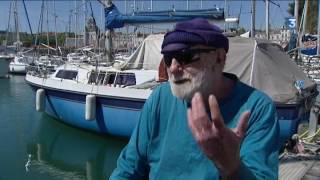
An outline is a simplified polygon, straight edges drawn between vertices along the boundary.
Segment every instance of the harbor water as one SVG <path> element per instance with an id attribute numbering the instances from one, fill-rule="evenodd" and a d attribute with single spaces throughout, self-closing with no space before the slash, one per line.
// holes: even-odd
<path id="1" fill-rule="evenodd" d="M 25 76 L 10 76 L 10 78 L 4 78 L 0 79 L 0 141 L 0 180 L 18 180 L 22 179 L 27 180 L 36 180 L 40 179 L 53 180 L 59 180 L 64 179 L 68 180 L 87 179 L 94 180 L 107 179 L 115 167 L 117 158 L 121 150 L 128 140 L 119 138 L 96 134 L 64 124 L 49 116 L 43 113 L 35 111 L 35 99 L 34 94 L 28 85 L 25 80 Z"/>

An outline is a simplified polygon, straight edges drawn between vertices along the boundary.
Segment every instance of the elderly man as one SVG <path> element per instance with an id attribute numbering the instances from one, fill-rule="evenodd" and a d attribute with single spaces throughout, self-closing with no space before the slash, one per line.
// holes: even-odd
<path id="1" fill-rule="evenodd" d="M 163 41 L 162 50 L 169 78 L 169 83 L 164 83 L 155 90 L 145 104 L 140 116 L 140 120 L 128 144 L 121 153 L 117 165 L 110 179 L 193 179 L 278 179 L 278 147 L 279 127 L 276 117 L 275 108 L 271 99 L 263 93 L 239 81 L 235 75 L 223 72 L 227 54 L 229 47 L 228 40 L 218 27 L 203 19 L 194 19 L 189 21 L 178 23 L 173 31 L 166 34 Z"/>

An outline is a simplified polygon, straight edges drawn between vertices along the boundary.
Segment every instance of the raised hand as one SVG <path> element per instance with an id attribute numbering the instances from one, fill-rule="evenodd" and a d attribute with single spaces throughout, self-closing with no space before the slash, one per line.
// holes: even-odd
<path id="1" fill-rule="evenodd" d="M 250 113 L 249 111 L 244 112 L 241 116 L 238 123 L 237 127 L 233 129 L 229 129 L 229 128 L 225 126 L 224 121 L 221 115 L 219 106 L 216 98 L 212 95 L 209 96 L 209 105 L 211 114 L 212 122 L 208 117 L 202 97 L 200 93 L 195 93 L 195 94 L 192 100 L 192 104 L 191 108 L 189 108 L 187 113 L 189 126 L 196 141 L 204 153 L 216 166 L 219 170 L 221 174 L 226 177 L 233 176 L 237 171 L 241 163 L 240 158 L 240 146 L 245 134 Z"/>

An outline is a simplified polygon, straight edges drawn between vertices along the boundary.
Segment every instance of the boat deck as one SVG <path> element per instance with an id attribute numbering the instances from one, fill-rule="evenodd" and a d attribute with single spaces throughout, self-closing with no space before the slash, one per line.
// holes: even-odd
<path id="1" fill-rule="evenodd" d="M 312 142 L 305 140 L 307 139 L 299 138 L 289 144 L 287 144 L 286 148 L 279 158 L 279 179 L 284 180 L 320 180 L 320 142 L 319 131 L 317 131 Z M 302 129 L 306 129 L 302 123 Z M 304 135 L 300 135 L 300 137 Z"/>
<path id="2" fill-rule="evenodd" d="M 320 155 L 318 154 L 319 155 L 305 156 L 298 156 L 290 158 L 286 158 L 282 160 L 280 160 L 279 173 L 279 179 L 284 180 L 302 180 L 300 179 L 307 180 L 319 180 L 320 178 Z"/>

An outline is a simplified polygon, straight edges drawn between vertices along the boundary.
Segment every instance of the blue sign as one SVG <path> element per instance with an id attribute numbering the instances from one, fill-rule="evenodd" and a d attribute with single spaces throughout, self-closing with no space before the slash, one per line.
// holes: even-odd
<path id="1" fill-rule="evenodd" d="M 295 83 L 295 87 L 299 90 L 303 89 L 305 85 L 304 84 L 304 80 L 296 80 Z"/>
<path id="2" fill-rule="evenodd" d="M 296 19 L 292 17 L 288 18 L 285 18 L 285 24 L 286 28 L 291 29 L 295 29 L 296 27 Z"/>

